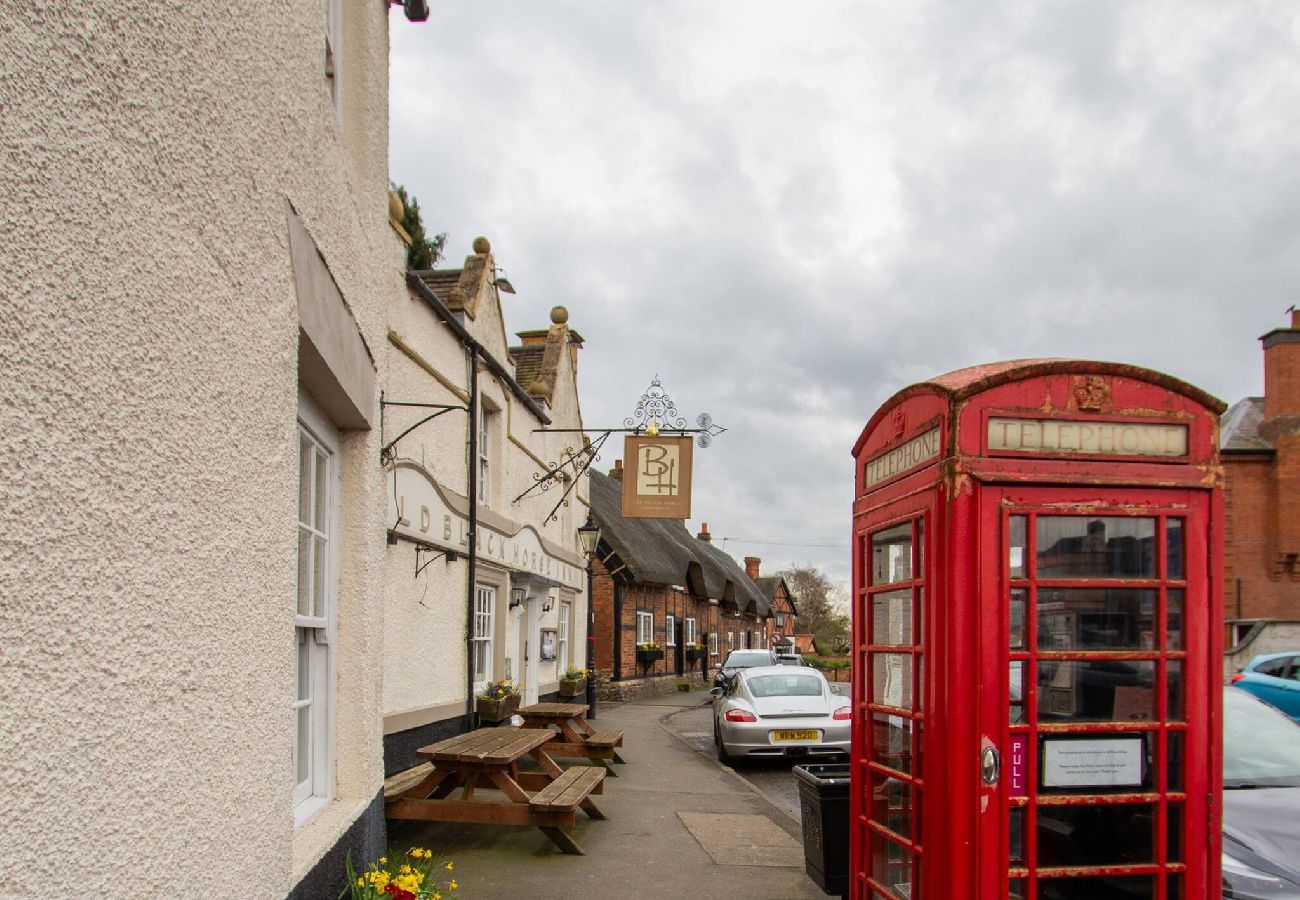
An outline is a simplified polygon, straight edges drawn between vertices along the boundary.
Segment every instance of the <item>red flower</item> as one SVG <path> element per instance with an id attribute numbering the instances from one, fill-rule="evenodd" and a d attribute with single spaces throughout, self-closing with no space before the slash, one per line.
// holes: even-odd
<path id="1" fill-rule="evenodd" d="M 398 887 L 396 884 L 390 883 L 384 887 L 384 892 L 392 896 L 396 900 L 417 900 L 416 896 L 411 892 Z"/>

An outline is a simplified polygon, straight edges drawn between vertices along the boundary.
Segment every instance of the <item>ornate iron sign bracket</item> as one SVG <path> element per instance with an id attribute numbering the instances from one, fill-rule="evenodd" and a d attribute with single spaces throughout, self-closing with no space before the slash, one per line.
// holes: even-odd
<path id="1" fill-rule="evenodd" d="M 380 457 L 381 465 L 387 465 L 393 462 L 396 457 L 395 447 L 400 440 L 422 425 L 448 412 L 456 410 L 468 411 L 468 406 L 439 404 L 387 401 L 381 391 L 380 410 L 380 436 L 381 444 Z M 437 411 L 426 416 L 416 423 L 403 431 L 391 441 L 384 443 L 384 411 L 388 406 L 432 409 Z"/>
<path id="2" fill-rule="evenodd" d="M 534 483 L 511 502 L 516 505 L 526 498 L 546 492 L 558 481 L 567 481 L 564 493 L 544 522 L 555 521 L 559 509 L 568 506 L 568 498 L 580 478 L 599 457 L 599 450 L 612 433 L 644 434 L 653 437 L 663 434 L 694 435 L 696 443 L 701 449 L 709 447 L 714 439 L 729 430 L 716 424 L 709 413 L 700 413 L 696 418 L 697 428 L 687 428 L 687 419 L 677 411 L 675 403 L 663 388 L 657 374 L 639 400 L 632 415 L 625 419 L 623 428 L 534 429 L 534 433 L 591 433 L 600 435 L 585 443 L 581 449 L 566 448 L 562 459 L 557 463 L 548 463 L 546 473 L 534 473 Z M 572 478 L 564 472 L 571 464 L 573 468 Z"/>

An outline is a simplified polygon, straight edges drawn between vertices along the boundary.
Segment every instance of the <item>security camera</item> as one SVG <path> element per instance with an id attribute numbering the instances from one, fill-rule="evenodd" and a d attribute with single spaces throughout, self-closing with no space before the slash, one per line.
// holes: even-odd
<path id="1" fill-rule="evenodd" d="M 414 22 L 423 22 L 427 20 L 429 15 L 429 7 L 428 0 L 401 0 L 407 20 Z"/>

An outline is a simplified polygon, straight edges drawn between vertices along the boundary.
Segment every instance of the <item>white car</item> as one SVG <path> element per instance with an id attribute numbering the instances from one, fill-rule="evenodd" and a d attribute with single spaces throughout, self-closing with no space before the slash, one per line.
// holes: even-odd
<path id="1" fill-rule="evenodd" d="M 828 754 L 847 755 L 850 749 L 851 731 L 851 700 L 834 692 L 822 673 L 812 668 L 781 666 L 742 668 L 722 687 L 714 688 L 713 716 L 715 745 L 720 762 L 731 762 L 739 758 L 766 757 L 803 757 Z"/>

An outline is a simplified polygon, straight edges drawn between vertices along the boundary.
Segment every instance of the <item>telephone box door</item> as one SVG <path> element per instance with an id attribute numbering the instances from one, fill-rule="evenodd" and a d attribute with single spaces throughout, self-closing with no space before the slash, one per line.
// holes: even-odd
<path id="1" fill-rule="evenodd" d="M 1178 900 L 1208 897 L 1205 863 L 1212 784 L 1212 728 L 1217 728 L 1220 700 L 1209 653 L 1209 494 L 1201 491 L 984 487 L 981 491 L 980 557 L 981 725 L 980 897 L 1019 900 Z"/>

